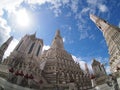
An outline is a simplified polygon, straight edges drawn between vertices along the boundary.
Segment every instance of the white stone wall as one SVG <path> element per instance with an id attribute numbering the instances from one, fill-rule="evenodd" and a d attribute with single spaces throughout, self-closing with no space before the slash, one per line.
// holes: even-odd
<path id="1" fill-rule="evenodd" d="M 111 71 L 114 73 L 115 72 L 117 67 L 120 67 L 118 64 L 120 59 L 119 55 L 120 57 L 120 28 L 117 27 L 113 25 L 109 24 L 104 20 L 94 15 L 90 15 L 91 20 L 98 26 L 96 27 L 100 27 L 98 28 L 102 31 L 103 35 L 105 38 L 108 48 L 108 49 L 110 56 L 110 61 Z"/>

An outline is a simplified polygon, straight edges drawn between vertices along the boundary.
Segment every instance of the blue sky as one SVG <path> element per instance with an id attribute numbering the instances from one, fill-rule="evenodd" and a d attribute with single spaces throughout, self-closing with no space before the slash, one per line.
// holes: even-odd
<path id="1" fill-rule="evenodd" d="M 22 37 L 26 34 L 31 34 L 35 32 L 37 32 L 37 37 L 43 39 L 44 41 L 44 49 L 48 49 L 51 44 L 52 40 L 57 29 L 61 30 L 61 35 L 63 38 L 64 42 L 64 46 L 67 51 L 73 55 L 75 59 L 80 60 L 80 63 L 83 63 L 83 61 L 87 62 L 89 66 L 90 65 L 93 58 L 95 58 L 101 62 L 104 63 L 108 62 L 108 60 L 109 57 L 106 43 L 102 34 L 102 33 L 90 19 L 89 16 L 90 13 L 94 14 L 106 20 L 110 23 L 117 26 L 120 26 L 120 14 L 119 12 L 120 4 L 119 0 L 10 0 L 12 1 L 6 0 L 0 0 L 0 44 L 2 44 L 10 35 L 14 36 L 14 39 L 7 51 L 5 55 L 9 55 L 9 52 L 13 50 L 13 49 L 20 39 Z M 107 71 L 108 73 L 109 71 L 108 63 L 107 63 L 106 67 Z"/>

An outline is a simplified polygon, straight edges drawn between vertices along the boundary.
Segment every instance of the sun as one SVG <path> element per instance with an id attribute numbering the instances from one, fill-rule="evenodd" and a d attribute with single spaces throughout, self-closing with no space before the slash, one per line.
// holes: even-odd
<path id="1" fill-rule="evenodd" d="M 27 9 L 22 9 L 18 10 L 18 12 L 16 14 L 16 20 L 17 24 L 21 27 L 26 27 L 30 26 L 30 18 L 27 11 L 25 10 Z"/>

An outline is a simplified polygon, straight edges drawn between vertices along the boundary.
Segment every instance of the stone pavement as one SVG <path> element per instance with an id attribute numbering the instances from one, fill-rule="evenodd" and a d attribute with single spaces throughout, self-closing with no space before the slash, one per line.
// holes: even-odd
<path id="1" fill-rule="evenodd" d="M 34 90 L 36 89 L 32 89 L 19 86 L 8 82 L 4 79 L 2 78 L 0 78 L 0 90 Z M 2 89 L 3 88 L 5 89 Z"/>
<path id="2" fill-rule="evenodd" d="M 95 90 L 111 90 L 111 86 L 110 88 L 107 84 L 102 84 L 104 85 L 100 85 L 96 87 L 95 86 Z"/>
<path id="3" fill-rule="evenodd" d="M 88 90 L 111 90 L 111 86 L 110 88 L 107 84 L 103 84 L 103 85 L 96 86 L 95 88 L 91 89 Z"/>
<path id="4" fill-rule="evenodd" d="M 98 86 L 97 86 L 93 89 L 89 89 L 92 90 L 114 90 L 106 84 L 103 84 Z M 120 89 L 120 78 L 117 79 L 119 87 Z"/>
<path id="5" fill-rule="evenodd" d="M 13 84 L 10 83 L 5 80 L 6 79 L 0 78 L 0 90 L 34 90 L 36 89 L 32 89 L 23 87 Z M 91 89 L 88 90 L 111 90 L 113 89 L 106 84 L 101 84 L 103 85 L 96 86 L 95 88 Z M 120 86 L 120 77 L 118 80 L 119 88 Z M 1 87 L 3 88 L 5 89 L 1 89 Z"/>

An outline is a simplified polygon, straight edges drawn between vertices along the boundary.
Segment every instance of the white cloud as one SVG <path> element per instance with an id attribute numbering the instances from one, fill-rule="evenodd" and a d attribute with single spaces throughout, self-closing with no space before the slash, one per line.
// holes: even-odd
<path id="1" fill-rule="evenodd" d="M 1 44 L 7 39 L 10 37 L 11 28 L 10 27 L 7 23 L 7 22 L 2 16 L 4 13 L 3 9 L 4 10 L 6 10 L 9 14 L 15 11 L 15 8 L 20 5 L 20 3 L 24 0 L 10 0 L 12 1 L 7 0 L 4 0 L 0 1 L 0 44 Z"/>
<path id="2" fill-rule="evenodd" d="M 62 0 L 62 2 L 64 5 L 69 3 L 71 1 L 69 0 Z"/>
<path id="3" fill-rule="evenodd" d="M 80 66 L 84 71 L 85 69 L 85 62 L 83 61 L 79 61 L 80 65 Z"/>
<path id="4" fill-rule="evenodd" d="M 78 11 L 78 4 L 79 0 L 28 0 L 27 2 L 30 4 L 37 4 L 41 5 L 47 3 L 51 4 L 52 5 L 48 8 L 52 10 L 56 17 L 60 15 L 62 13 L 61 8 L 62 7 L 69 6 L 70 7 L 72 12 L 75 13 Z M 70 3 L 71 1 L 71 5 Z"/>
<path id="5" fill-rule="evenodd" d="M 7 24 L 7 21 L 4 19 L 0 17 L 0 45 L 7 39 L 10 37 L 10 33 L 11 29 Z"/>
<path id="6" fill-rule="evenodd" d="M 28 27 L 29 26 L 31 21 L 30 22 L 30 18 L 27 11 L 25 10 L 27 9 L 22 9 L 18 10 L 18 12 L 16 14 L 16 23 L 21 27 Z M 23 21 L 24 18 L 24 23 Z"/>
<path id="7" fill-rule="evenodd" d="M 41 4 L 39 5 L 44 4 L 47 2 L 51 2 L 53 0 L 28 0 L 26 1 L 30 4 Z"/>
<path id="8" fill-rule="evenodd" d="M 2 16 L 4 12 L 3 11 L 1 7 L 0 9 L 0 16 Z"/>
<path id="9" fill-rule="evenodd" d="M 110 66 L 107 66 L 106 69 L 107 74 L 110 74 L 111 73 L 110 68 Z"/>
<path id="10" fill-rule="evenodd" d="M 91 64 L 92 64 L 92 61 L 93 57 L 81 57 L 77 58 L 76 56 L 72 55 L 73 58 L 75 62 L 81 63 L 80 64 L 80 68 L 81 66 L 82 70 L 85 70 L 85 63 L 87 63 L 90 73 L 92 73 L 93 72 Z M 102 64 L 103 64 L 106 70 L 107 74 L 111 73 L 110 72 L 110 66 L 108 64 L 108 58 L 99 57 L 95 57 L 94 55 L 94 58 L 98 61 Z M 85 60 L 85 61 L 84 62 L 84 60 Z M 86 61 L 88 62 L 85 62 Z M 102 62 L 103 63 L 101 63 L 101 62 Z"/>
<path id="11" fill-rule="evenodd" d="M 6 9 L 4 10 L 7 10 L 10 14 L 10 12 L 14 12 L 16 7 L 17 7 L 25 0 L 10 0 L 12 1 L 6 0 L 1 0 L 0 3 L 1 1 L 0 6 L 0 10 Z"/>
<path id="12" fill-rule="evenodd" d="M 82 9 L 81 14 L 88 12 L 90 9 L 89 7 L 86 7 Z"/>
<path id="13" fill-rule="evenodd" d="M 119 21 L 118 27 L 120 28 L 120 23 Z"/>
<path id="14" fill-rule="evenodd" d="M 89 38 L 89 36 L 90 36 L 88 32 L 90 29 L 89 25 L 87 25 L 88 23 L 87 24 L 88 19 L 89 18 L 87 18 L 90 13 L 94 13 L 93 14 L 97 12 L 97 10 L 98 8 L 99 11 L 98 12 L 101 13 L 107 12 L 108 10 L 107 6 L 103 3 L 105 2 L 101 0 L 88 0 L 86 1 L 88 5 L 87 5 L 85 8 L 83 4 L 83 8 L 80 10 L 78 11 L 80 12 L 76 13 L 75 17 L 77 21 L 77 25 L 79 29 L 80 35 L 80 41 L 82 39 Z"/>
<path id="15" fill-rule="evenodd" d="M 102 48 L 106 48 L 107 46 L 105 39 L 104 39 L 100 41 L 100 43 L 102 47 Z"/>
<path id="16" fill-rule="evenodd" d="M 80 30 L 80 40 L 84 39 L 89 36 L 87 31 L 84 31 Z"/>
<path id="17" fill-rule="evenodd" d="M 84 70 L 85 70 L 85 62 L 81 60 L 82 59 L 75 57 L 77 56 L 72 55 L 72 57 L 75 62 L 79 63 L 81 68 Z"/>
<path id="18" fill-rule="evenodd" d="M 108 75 L 109 74 L 111 73 L 110 70 L 110 66 L 108 65 L 109 59 L 107 58 L 99 57 L 94 58 L 101 63 L 102 64 L 103 64 Z"/>
<path id="19" fill-rule="evenodd" d="M 5 58 L 10 55 L 10 54 L 14 49 L 18 43 L 19 41 L 17 39 L 13 39 L 9 46 L 8 47 L 4 55 L 4 59 Z"/>
<path id="20" fill-rule="evenodd" d="M 102 12 L 107 12 L 108 10 L 107 6 L 104 4 L 103 5 L 104 1 L 100 0 L 87 0 L 87 4 L 88 3 L 90 8 L 93 9 L 99 9 L 101 13 Z"/>
<path id="21" fill-rule="evenodd" d="M 87 15 L 89 14 L 90 10 L 91 9 L 86 7 L 84 8 L 78 13 L 76 13 L 75 19 L 77 20 L 77 24 L 80 34 L 80 40 L 83 39 L 87 38 L 89 35 L 88 30 L 90 30 L 89 24 L 88 26 L 87 23 L 87 18 L 88 16 Z"/>
<path id="22" fill-rule="evenodd" d="M 99 0 L 87 0 L 87 3 L 94 5 L 96 5 Z"/>
<path id="23" fill-rule="evenodd" d="M 90 73 L 93 73 L 93 69 L 92 68 L 91 63 L 87 63 L 88 67 Z"/>
<path id="24" fill-rule="evenodd" d="M 108 62 L 108 58 L 104 58 L 99 56 L 100 57 L 96 57 L 94 58 L 100 62 L 104 62 L 102 63 L 105 64 Z"/>
<path id="25" fill-rule="evenodd" d="M 63 30 L 67 30 L 71 31 L 72 29 L 73 28 L 69 25 L 62 25 L 61 28 L 65 29 Z"/>
<path id="26" fill-rule="evenodd" d="M 98 7 L 101 12 L 107 12 L 108 8 L 107 9 L 106 5 L 102 4 L 101 3 Z"/>
<path id="27" fill-rule="evenodd" d="M 49 45 L 45 45 L 44 44 L 43 49 L 42 51 L 47 50 L 51 47 Z"/>
<path id="28" fill-rule="evenodd" d="M 41 5 L 47 3 L 51 4 L 51 6 L 49 7 L 50 11 L 51 9 L 57 18 L 61 13 L 61 9 L 59 8 L 63 5 L 67 4 L 69 1 L 70 0 L 63 0 L 65 1 L 57 0 L 28 0 L 28 2 L 27 0 L 28 4 L 37 4 Z"/>
<path id="29" fill-rule="evenodd" d="M 66 17 L 70 17 L 72 14 L 73 13 L 69 12 L 66 14 Z"/>
<path id="30" fill-rule="evenodd" d="M 73 0 L 70 2 L 72 2 L 70 6 L 73 13 L 77 13 L 78 9 L 78 0 Z"/>
<path id="31" fill-rule="evenodd" d="M 80 57 L 78 59 L 76 56 L 72 55 L 72 57 L 74 61 L 79 63 L 82 70 L 85 70 L 85 66 L 86 62 L 82 60 L 84 59 Z M 87 61 L 88 68 L 90 72 L 94 72 L 92 70 L 91 63 L 88 63 Z"/>
<path id="32" fill-rule="evenodd" d="M 60 8 L 62 5 L 62 3 L 61 2 L 56 0 L 57 1 L 54 1 L 50 2 L 52 1 L 48 2 L 52 4 L 52 6 L 50 7 L 51 11 L 52 9 L 56 17 L 57 17 L 62 13 Z"/>
<path id="33" fill-rule="evenodd" d="M 95 38 L 95 36 L 93 34 L 89 36 L 89 39 L 94 40 Z"/>
<path id="34" fill-rule="evenodd" d="M 0 3 L 0 45 L 7 39 L 10 37 L 11 30 L 12 31 L 14 30 L 12 29 L 11 28 L 8 24 L 7 20 L 3 18 L 4 10 L 8 11 L 7 12 L 8 17 L 10 17 L 11 13 L 13 15 L 14 13 L 15 15 L 18 9 L 16 8 L 20 7 L 20 4 L 25 0 L 10 0 L 12 1 L 6 0 L 2 0 Z M 13 20 L 11 21 L 14 21 L 15 17 L 11 19 Z M 15 23 L 15 21 L 13 26 L 16 27 Z"/>
<path id="35" fill-rule="evenodd" d="M 73 28 L 70 26 L 67 28 L 70 30 Z"/>
<path id="36" fill-rule="evenodd" d="M 85 62 L 80 59 L 82 58 L 77 58 L 76 56 L 72 55 L 73 60 L 78 63 L 80 64 L 81 69 L 85 70 Z"/>
<path id="37" fill-rule="evenodd" d="M 108 10 L 107 6 L 105 5 L 103 1 L 99 0 L 89 0 L 85 1 L 88 3 L 88 6 L 84 7 L 84 5 L 78 0 L 29 0 L 25 1 L 25 2 L 32 6 L 38 4 L 36 5 L 41 5 L 47 3 L 51 5 L 48 8 L 52 10 L 56 17 L 59 17 L 57 16 L 61 15 L 62 11 L 61 9 L 62 7 L 66 7 L 66 5 L 69 9 L 70 7 L 72 12 L 69 13 L 68 16 L 71 16 L 71 13 L 74 13 L 75 15 L 75 17 L 77 21 L 78 26 L 80 33 L 80 39 L 84 39 L 88 37 L 89 35 L 88 30 L 91 29 L 87 26 L 89 25 L 86 25 L 87 19 L 84 17 L 88 17 L 85 15 L 88 15 L 90 13 L 95 13 L 97 8 L 101 11 L 99 12 L 107 12 Z M 0 7 L 0 13 L 1 13 L 0 15 L 3 15 L 4 11 L 3 13 L 3 9 L 7 10 L 9 14 L 10 13 L 14 13 L 16 12 L 16 8 L 20 7 L 20 4 L 25 0 L 10 0 L 12 1 L 7 0 L 3 0 L 2 2 L 1 0 Z M 82 7 L 79 9 L 77 8 Z M 69 28 L 70 30 L 72 29 L 70 28 Z"/>
<path id="38" fill-rule="evenodd" d="M 63 38 L 63 42 L 67 41 L 66 40 L 64 36 Z"/>

